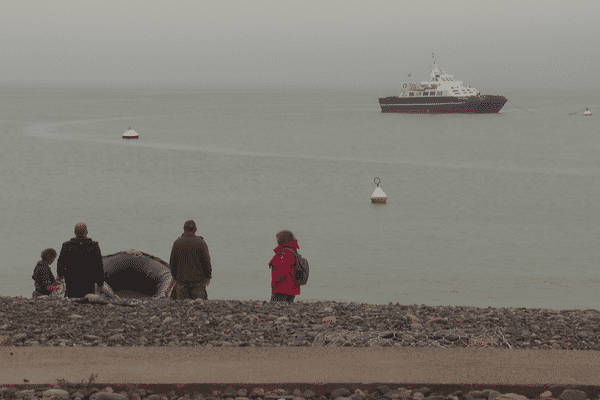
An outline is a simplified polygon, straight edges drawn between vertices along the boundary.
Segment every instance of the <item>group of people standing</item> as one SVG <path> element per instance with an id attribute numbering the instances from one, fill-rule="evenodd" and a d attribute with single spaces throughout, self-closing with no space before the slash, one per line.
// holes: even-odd
<path id="1" fill-rule="evenodd" d="M 43 295 L 50 295 L 65 285 L 65 297 L 76 298 L 95 293 L 96 287 L 100 292 L 104 283 L 104 271 L 102 257 L 98 242 L 87 237 L 88 232 L 86 223 L 77 223 L 74 230 L 75 237 L 63 243 L 57 263 L 57 279 L 52 272 L 50 266 L 57 259 L 57 252 L 51 248 L 41 251 L 41 260 L 37 262 L 32 277 L 35 287 L 33 298 Z M 184 232 L 173 244 L 169 264 L 172 276 L 175 281 L 175 299 L 208 299 L 206 288 L 212 278 L 212 266 L 208 247 L 202 236 L 196 236 L 197 229 L 194 220 L 189 220 L 184 223 Z M 293 302 L 295 297 L 300 294 L 300 287 L 294 279 L 297 249 L 299 249 L 298 242 L 291 231 L 283 230 L 276 234 L 277 246 L 274 250 L 275 254 L 268 265 L 271 270 L 272 302 Z"/>

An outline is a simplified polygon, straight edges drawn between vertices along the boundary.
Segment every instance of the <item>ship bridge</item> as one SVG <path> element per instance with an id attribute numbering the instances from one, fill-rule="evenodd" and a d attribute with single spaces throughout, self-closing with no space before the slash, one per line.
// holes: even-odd
<path id="1" fill-rule="evenodd" d="M 442 91 L 445 96 L 463 97 L 464 96 L 475 96 L 480 93 L 474 88 L 462 86 L 463 82 L 454 79 L 453 75 L 448 74 L 445 70 L 438 68 L 434 58 L 434 67 L 431 72 L 429 82 L 422 82 L 420 86 L 424 86 L 425 90 L 430 89 L 436 89 L 436 91 Z"/>
<path id="2" fill-rule="evenodd" d="M 403 83 L 401 94 L 397 97 L 456 97 L 460 98 L 473 97 L 480 97 L 481 93 L 476 89 L 469 86 L 464 86 L 462 81 L 456 80 L 442 68 L 438 68 L 437 64 L 434 57 L 434 67 L 431 71 L 429 81 L 424 81 L 420 83 Z"/>

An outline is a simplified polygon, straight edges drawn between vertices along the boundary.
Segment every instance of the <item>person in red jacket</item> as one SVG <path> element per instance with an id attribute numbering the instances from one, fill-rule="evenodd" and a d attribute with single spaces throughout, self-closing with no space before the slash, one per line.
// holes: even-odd
<path id="1" fill-rule="evenodd" d="M 278 247 L 274 249 L 275 255 L 269 263 L 272 275 L 272 291 L 271 302 L 287 301 L 288 303 L 292 303 L 296 295 L 300 295 L 300 288 L 294 280 L 295 272 L 295 266 L 296 260 L 295 255 L 299 246 L 296 239 L 291 231 L 283 230 L 276 234 Z"/>

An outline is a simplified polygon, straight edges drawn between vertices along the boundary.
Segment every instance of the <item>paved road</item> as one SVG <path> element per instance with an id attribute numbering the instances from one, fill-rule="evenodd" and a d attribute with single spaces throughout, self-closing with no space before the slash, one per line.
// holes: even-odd
<path id="1" fill-rule="evenodd" d="M 92 374 L 98 374 L 95 382 L 124 383 L 298 383 L 369 383 L 378 382 L 411 383 L 425 382 L 440 383 L 509 384 L 521 385 L 554 383 L 559 384 L 597 385 L 600 366 L 600 352 L 592 351 L 542 350 L 459 349 L 363 348 L 318 348 L 308 347 L 256 348 L 173 348 L 166 347 L 104 348 L 13 347 L 0 347 L 0 384 L 22 384 L 25 378 L 32 384 L 55 384 L 58 378 L 75 382 L 87 379 Z"/>

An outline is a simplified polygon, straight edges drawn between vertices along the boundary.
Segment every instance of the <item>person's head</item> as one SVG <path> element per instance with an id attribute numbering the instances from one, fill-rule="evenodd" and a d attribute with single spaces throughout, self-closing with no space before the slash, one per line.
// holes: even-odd
<path id="1" fill-rule="evenodd" d="M 184 232 L 187 233 L 191 233 L 189 234 L 195 233 L 197 229 L 196 226 L 195 222 L 193 220 L 189 220 L 184 223 Z"/>
<path id="2" fill-rule="evenodd" d="M 51 264 L 55 259 L 57 255 L 57 253 L 54 249 L 50 248 L 47 248 L 41 252 L 41 259 L 48 264 Z"/>
<path id="3" fill-rule="evenodd" d="M 81 237 L 82 238 L 86 237 L 88 233 L 86 224 L 82 222 L 80 222 L 75 225 L 75 227 L 74 232 L 77 237 Z"/>
<path id="4" fill-rule="evenodd" d="M 293 240 L 297 240 L 292 232 L 288 230 L 282 230 L 277 233 L 276 236 L 277 241 L 278 245 L 282 245 L 288 243 L 288 242 Z"/>

